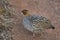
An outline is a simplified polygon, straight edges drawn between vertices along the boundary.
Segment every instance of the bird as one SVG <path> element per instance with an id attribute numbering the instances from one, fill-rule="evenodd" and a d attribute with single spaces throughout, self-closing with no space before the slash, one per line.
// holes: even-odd
<path id="1" fill-rule="evenodd" d="M 22 21 L 22 24 L 25 26 L 23 27 L 27 29 L 27 30 L 32 32 L 33 34 L 33 38 L 36 34 L 40 34 L 39 33 L 44 31 L 46 29 L 55 29 L 55 27 L 54 27 L 49 19 L 45 17 L 36 15 L 33 15 L 29 13 L 29 10 L 25 9 L 21 11 L 23 13 L 24 17 Z"/>

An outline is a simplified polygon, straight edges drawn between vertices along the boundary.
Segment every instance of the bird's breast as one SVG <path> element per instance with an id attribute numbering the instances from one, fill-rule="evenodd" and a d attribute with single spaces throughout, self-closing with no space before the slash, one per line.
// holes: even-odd
<path id="1" fill-rule="evenodd" d="M 23 19 L 23 23 L 24 27 L 25 28 L 30 31 L 33 32 L 32 22 L 26 17 Z"/>

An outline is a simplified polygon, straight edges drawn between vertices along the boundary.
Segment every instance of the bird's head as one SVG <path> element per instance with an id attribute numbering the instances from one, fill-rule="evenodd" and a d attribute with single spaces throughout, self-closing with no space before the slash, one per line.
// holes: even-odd
<path id="1" fill-rule="evenodd" d="M 30 15 L 28 11 L 29 10 L 24 9 L 23 11 L 22 9 L 22 13 L 26 16 L 29 16 Z"/>

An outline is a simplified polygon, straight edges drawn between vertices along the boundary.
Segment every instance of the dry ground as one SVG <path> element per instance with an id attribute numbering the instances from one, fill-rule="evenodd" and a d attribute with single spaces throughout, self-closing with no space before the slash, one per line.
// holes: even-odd
<path id="1" fill-rule="evenodd" d="M 21 14 L 21 10 L 26 9 L 28 9 L 31 13 L 32 14 L 41 15 L 51 20 L 53 25 L 54 25 L 56 29 L 54 30 L 47 30 L 47 34 L 46 34 L 43 36 L 35 37 L 35 40 L 60 40 L 60 0 L 10 0 L 10 3 L 15 6 L 17 14 L 16 12 L 15 14 L 17 15 L 14 15 L 15 22 L 16 24 L 12 26 L 14 27 L 13 31 L 14 35 L 13 34 L 14 40 L 33 40 L 32 35 L 32 33 L 28 31 L 24 28 L 22 24 L 22 20 L 24 16 Z"/>

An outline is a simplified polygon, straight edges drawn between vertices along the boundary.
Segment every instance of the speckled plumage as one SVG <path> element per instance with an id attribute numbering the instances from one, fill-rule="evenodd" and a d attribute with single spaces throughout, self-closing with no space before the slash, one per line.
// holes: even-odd
<path id="1" fill-rule="evenodd" d="M 41 16 L 31 15 L 32 16 L 28 16 L 24 17 L 23 22 L 24 27 L 28 30 L 32 32 L 39 32 L 52 27 L 52 25 L 49 19 L 46 18 Z"/>

